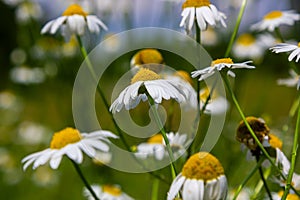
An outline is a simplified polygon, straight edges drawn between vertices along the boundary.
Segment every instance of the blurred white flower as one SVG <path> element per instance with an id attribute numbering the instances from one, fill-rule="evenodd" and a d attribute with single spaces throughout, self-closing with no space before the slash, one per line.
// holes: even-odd
<path id="1" fill-rule="evenodd" d="M 299 91 L 300 85 L 300 77 L 295 71 L 291 69 L 292 70 L 289 70 L 290 77 L 285 79 L 278 79 L 277 82 L 278 85 L 284 85 L 290 87 L 294 87 L 296 86 Z"/>
<path id="2" fill-rule="evenodd" d="M 18 138 L 17 138 L 20 143 L 30 145 L 35 145 L 39 144 L 44 143 L 49 139 L 48 137 L 51 132 L 51 130 L 40 124 L 32 122 L 26 121 L 21 123 L 18 129 Z"/>
<path id="3" fill-rule="evenodd" d="M 19 67 L 15 67 L 11 69 L 10 73 L 10 77 L 13 82 L 20 84 L 28 85 L 31 84 L 38 84 L 44 82 L 46 77 L 44 72 L 43 69 L 39 68 L 30 68 L 25 66 L 21 66 Z"/>
<path id="4" fill-rule="evenodd" d="M 275 10 L 275 11 L 270 12 L 264 16 L 263 20 L 257 23 L 252 25 L 251 28 L 253 30 L 262 31 L 267 30 L 271 32 L 272 32 L 278 27 L 281 25 L 294 25 L 295 21 L 296 21 L 300 20 L 300 14 L 297 14 L 296 11 L 292 10 L 284 11 Z"/>
<path id="5" fill-rule="evenodd" d="M 134 199 L 122 191 L 120 186 L 118 185 L 95 185 L 95 184 L 91 186 L 91 187 L 95 193 L 98 198 L 102 200 L 132 200 Z M 94 200 L 94 198 L 88 189 L 84 188 L 83 194 L 86 198 L 88 200 Z"/>
<path id="6" fill-rule="evenodd" d="M 39 3 L 32 1 L 23 1 L 22 3 L 17 6 L 16 11 L 15 11 L 18 22 L 23 24 L 31 22 L 31 20 L 40 20 L 42 16 L 42 9 L 39 4 Z"/>

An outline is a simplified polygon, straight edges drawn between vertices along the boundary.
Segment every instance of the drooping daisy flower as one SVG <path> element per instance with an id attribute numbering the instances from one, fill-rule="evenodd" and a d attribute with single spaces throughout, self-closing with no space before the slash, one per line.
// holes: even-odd
<path id="1" fill-rule="evenodd" d="M 154 156 L 156 160 L 161 160 L 166 156 L 168 156 L 165 143 L 161 134 L 156 134 L 148 139 L 147 142 L 139 144 L 136 148 L 137 148 L 137 152 L 134 154 L 138 157 L 142 158 L 146 158 L 149 156 Z M 184 146 L 187 141 L 187 135 L 185 134 L 179 134 L 178 131 L 175 135 L 173 132 L 167 133 L 167 135 L 170 145 L 173 150 L 174 154 L 182 154 L 184 151 Z"/>
<path id="2" fill-rule="evenodd" d="M 185 164 L 183 168 L 181 173 L 174 179 L 168 193 L 168 200 L 173 200 L 180 191 L 183 200 L 191 200 L 189 199 L 198 200 L 211 200 L 209 199 L 225 200 L 227 195 L 227 180 L 224 174 L 224 170 L 221 164 L 218 159 L 209 153 L 205 152 L 199 152 L 190 157 Z"/>
<path id="3" fill-rule="evenodd" d="M 300 20 L 300 15 L 296 13 L 295 12 L 294 10 L 282 11 L 277 10 L 270 12 L 264 16 L 263 20 L 251 26 L 252 31 L 253 30 L 262 31 L 267 30 L 271 32 L 272 32 L 278 27 L 281 25 L 293 25 L 295 22 L 296 21 Z"/>
<path id="4" fill-rule="evenodd" d="M 215 94 L 210 94 L 210 90 L 207 88 L 200 90 L 200 109 L 202 110 L 206 102 L 210 95 L 210 98 L 205 108 L 204 113 L 209 114 L 220 114 L 226 112 L 229 107 L 229 104 L 226 98 L 216 95 L 216 92 L 212 92 Z"/>
<path id="5" fill-rule="evenodd" d="M 205 79 L 213 75 L 216 71 L 220 71 L 225 68 L 226 69 L 227 67 L 228 71 L 227 74 L 234 77 L 236 75 L 229 69 L 237 69 L 241 68 L 252 69 L 256 67 L 247 64 L 252 62 L 253 61 L 248 61 L 241 63 L 233 63 L 232 59 L 230 58 L 221 58 L 223 59 L 219 59 L 212 61 L 211 66 L 209 66 L 205 68 L 200 70 L 194 71 L 191 73 L 193 78 L 200 76 L 198 80 L 200 81 Z"/>
<path id="6" fill-rule="evenodd" d="M 184 96 L 187 96 L 187 101 L 182 105 L 186 108 L 192 108 L 196 109 L 197 107 L 197 93 L 193 87 L 192 86 L 193 81 L 192 80 L 188 72 L 181 70 L 179 70 L 170 75 L 169 74 L 165 76 L 165 79 L 170 80 L 177 84 L 178 88 L 180 88 L 186 95 Z"/>
<path id="7" fill-rule="evenodd" d="M 103 186 L 97 185 L 93 185 L 91 186 L 97 197 L 102 200 L 132 200 L 134 199 L 122 191 L 119 185 L 101 185 Z M 88 189 L 84 188 L 83 194 L 86 198 L 88 200 L 94 200 L 94 197 L 93 197 Z"/>
<path id="8" fill-rule="evenodd" d="M 277 193 L 273 192 L 272 193 L 272 199 L 275 200 L 281 200 L 284 193 L 284 191 L 282 190 Z M 286 200 L 300 200 L 300 198 L 295 194 L 291 194 L 291 193 L 287 196 Z M 266 197 L 265 200 L 269 199 L 269 197 Z"/>
<path id="9" fill-rule="evenodd" d="M 261 142 L 262 144 L 265 139 L 265 137 L 269 135 L 270 130 L 268 126 L 266 124 L 263 119 L 250 116 L 248 117 L 246 117 L 246 119 L 252 129 L 260 142 Z M 241 121 L 237 129 L 236 135 L 236 139 L 240 142 L 247 146 L 250 150 L 255 151 L 259 148 L 258 145 L 252 136 L 244 122 L 245 121 Z"/>
<path id="10" fill-rule="evenodd" d="M 87 28 L 90 32 L 98 34 L 100 31 L 100 27 L 107 31 L 107 28 L 105 24 L 99 19 L 94 15 L 89 15 L 84 11 L 80 5 L 76 4 L 72 4 L 65 10 L 61 17 L 59 17 L 49 22 L 42 28 L 41 33 L 44 34 L 46 33 L 55 34 L 61 27 L 62 31 L 62 35 L 69 39 L 73 34 L 81 36 L 85 34 L 85 29 Z"/>
<path id="11" fill-rule="evenodd" d="M 290 78 L 282 79 L 278 79 L 277 81 L 278 85 L 284 85 L 290 87 L 294 87 L 296 86 L 299 91 L 300 85 L 300 76 L 293 70 L 289 70 Z"/>
<path id="12" fill-rule="evenodd" d="M 124 107 L 128 110 L 135 108 L 139 104 L 141 100 L 144 101 L 148 100 L 148 94 L 154 101 L 154 103 L 159 104 L 161 103 L 163 99 L 168 100 L 173 99 L 180 103 L 185 102 L 187 98 L 185 93 L 178 86 L 174 81 L 170 80 L 162 79 L 161 76 L 152 71 L 148 69 L 143 68 L 131 79 L 131 84 L 122 91 L 117 99 L 111 105 L 110 109 L 113 113 L 118 112 Z"/>
<path id="13" fill-rule="evenodd" d="M 296 45 L 284 43 L 277 44 L 276 46 L 270 48 L 271 51 L 276 53 L 291 52 L 291 53 L 288 58 L 289 61 L 291 61 L 295 58 L 296 58 L 296 62 L 298 62 L 300 58 L 300 43 L 299 41 L 298 45 Z"/>
<path id="14" fill-rule="evenodd" d="M 211 4 L 209 0 L 186 0 L 182 6 L 183 10 L 181 14 L 182 15 L 182 19 L 180 23 L 180 27 L 184 26 L 187 30 L 189 32 L 191 31 L 196 18 L 199 27 L 201 31 L 205 31 L 209 25 L 213 27 L 218 26 L 216 25 L 220 24 L 224 27 L 226 27 L 225 21 L 226 17 L 224 13 L 218 11 L 216 7 L 212 4 Z"/>
<path id="15" fill-rule="evenodd" d="M 83 160 L 83 156 L 82 151 L 90 157 L 94 157 L 96 153 L 96 150 L 104 151 L 105 152 L 109 150 L 109 147 L 107 143 L 111 143 L 110 142 L 107 137 L 116 138 L 118 137 L 112 133 L 108 131 L 101 130 L 88 133 L 81 133 L 76 129 L 70 128 L 66 128 L 54 134 L 50 144 L 50 148 L 44 150 L 36 153 L 31 154 L 22 159 L 22 163 L 24 163 L 23 169 L 26 170 L 29 165 L 33 164 L 33 170 L 42 165 L 43 165 L 49 161 L 52 169 L 57 169 L 60 163 L 63 156 L 65 155 L 78 164 L 80 164 Z"/>
<path id="16" fill-rule="evenodd" d="M 164 65 L 163 66 L 164 61 L 163 57 L 159 51 L 155 49 L 145 49 L 138 51 L 132 58 L 130 64 L 133 71 L 133 72 L 137 72 L 139 69 L 144 68 L 150 69 L 155 72 L 158 73 L 163 69 Z"/>

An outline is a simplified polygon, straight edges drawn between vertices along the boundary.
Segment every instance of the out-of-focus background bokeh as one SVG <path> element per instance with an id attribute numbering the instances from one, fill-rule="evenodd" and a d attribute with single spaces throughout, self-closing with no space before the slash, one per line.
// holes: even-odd
<path id="1" fill-rule="evenodd" d="M 81 4 L 86 11 L 97 15 L 109 28 L 108 32 L 102 31 L 100 35 L 89 35 L 84 38 L 85 45 L 90 50 L 106 38 L 116 33 L 139 27 L 164 27 L 184 33 L 183 29 L 179 27 L 182 0 L 50 0 L 0 0 L 0 7 L 0 162 L 0 199 L 18 200 L 59 199 L 83 199 L 82 193 L 83 185 L 69 161 L 63 160 L 59 170 L 52 170 L 47 165 L 34 170 L 22 171 L 21 159 L 28 154 L 47 148 L 54 132 L 62 129 L 67 126 L 74 126 L 72 111 L 72 89 L 76 74 L 83 60 L 75 39 L 67 43 L 60 36 L 40 35 L 41 27 L 47 22 L 59 16 L 68 5 L 75 3 Z M 243 109 L 246 114 L 264 118 L 273 133 L 277 134 L 284 142 L 284 152 L 290 156 L 293 129 L 295 122 L 293 118 L 289 120 L 288 116 L 296 95 L 296 89 L 276 85 L 276 79 L 288 77 L 287 56 L 283 55 L 275 55 L 266 48 L 261 54 L 253 59 L 256 70 L 242 71 L 237 71 L 237 76 L 233 83 L 238 98 Z M 242 152 L 239 144 L 235 139 L 235 130 L 241 119 L 231 103 L 222 135 L 212 152 L 222 162 L 231 189 L 235 188 L 255 163 L 246 160 L 246 152 Z M 104 183 L 119 184 L 125 192 L 137 199 L 149 199 L 152 185 L 151 178 L 148 174 L 130 174 L 117 171 L 105 166 L 97 166 L 88 159 L 85 159 L 82 168 L 91 183 Z M 227 17 L 227 29 L 208 30 L 202 37 L 202 43 L 213 59 L 223 57 L 239 11 L 241 0 L 211 0 Z M 249 0 L 241 25 L 239 34 L 249 33 L 256 37 L 257 33 L 250 32 L 249 26 L 258 21 L 269 11 L 293 9 L 300 13 L 300 0 Z M 114 62 L 109 69 L 109 74 L 116 74 L 116 78 L 128 70 L 131 57 L 136 52 L 130 52 Z M 298 21 L 293 27 L 282 27 L 282 32 L 286 40 L 296 42 L 300 40 L 300 25 Z M 176 57 L 162 51 L 167 65 L 173 64 L 175 69 L 186 69 L 176 64 Z M 111 83 L 115 76 L 104 78 L 102 86 L 109 99 L 111 94 Z M 169 186 L 161 182 L 160 193 L 161 200 L 165 198 Z M 249 191 L 254 189 L 258 179 L 254 177 L 247 185 Z M 251 56 L 244 58 L 231 54 L 236 61 L 252 60 Z M 295 171 L 300 173 L 299 155 Z M 113 129 L 112 125 L 104 123 L 107 129 Z M 99 109 L 105 109 L 100 99 Z M 105 110 L 102 115 L 104 120 L 108 114 Z M 270 187 L 276 188 L 275 184 Z"/>

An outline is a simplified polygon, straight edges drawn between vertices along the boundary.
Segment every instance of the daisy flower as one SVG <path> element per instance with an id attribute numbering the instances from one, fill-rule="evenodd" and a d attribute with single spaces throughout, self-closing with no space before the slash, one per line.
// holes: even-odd
<path id="1" fill-rule="evenodd" d="M 136 156 L 141 158 L 145 158 L 149 156 L 154 156 L 156 160 L 161 160 L 166 156 L 168 156 L 165 143 L 161 134 L 156 134 L 148 139 L 147 142 L 139 144 L 136 148 L 137 149 Z M 185 152 L 184 151 L 184 146 L 186 142 L 187 138 L 187 134 L 179 134 L 178 131 L 175 135 L 173 132 L 167 133 L 167 135 L 171 148 L 174 150 L 174 153 L 179 153 L 180 155 Z"/>
<path id="2" fill-rule="evenodd" d="M 54 134 L 50 143 L 50 147 L 42 151 L 31 154 L 22 159 L 22 163 L 24 163 L 23 170 L 27 169 L 29 165 L 33 164 L 33 170 L 42 165 L 43 165 L 49 161 L 51 169 L 57 169 L 60 163 L 63 156 L 66 155 L 70 159 L 74 161 L 78 164 L 82 163 L 83 159 L 82 151 L 90 157 L 94 157 L 96 153 L 96 150 L 107 152 L 110 149 L 107 143 L 111 143 L 110 142 L 107 137 L 118 138 L 114 134 L 108 131 L 101 130 L 88 133 L 81 133 L 76 129 L 70 128 L 68 127 Z"/>
<path id="3" fill-rule="evenodd" d="M 139 69 L 144 68 L 150 69 L 155 72 L 158 73 L 163 70 L 164 65 L 164 61 L 163 57 L 159 51 L 155 49 L 144 49 L 139 51 L 132 57 L 132 58 L 130 62 L 131 69 L 136 73 Z"/>
<path id="4" fill-rule="evenodd" d="M 216 71 L 220 71 L 225 68 L 229 69 L 227 74 L 234 77 L 235 75 L 230 69 L 236 69 L 242 68 L 251 69 L 256 68 L 253 66 L 247 64 L 252 62 L 253 61 L 248 61 L 241 63 L 233 63 L 232 59 L 230 58 L 221 58 L 223 59 L 219 59 L 212 61 L 211 66 L 209 66 L 205 68 L 200 70 L 194 71 L 191 73 L 193 78 L 200 76 L 199 79 L 199 81 L 203 80 L 213 75 Z"/>
<path id="5" fill-rule="evenodd" d="M 261 58 L 264 53 L 265 49 L 261 44 L 263 44 L 251 34 L 247 33 L 244 33 L 239 36 L 233 46 L 232 51 L 233 55 L 238 58 L 242 59 L 247 58 L 256 59 L 254 60 Z"/>
<path id="6" fill-rule="evenodd" d="M 289 61 L 291 61 L 295 58 L 296 58 L 296 62 L 298 62 L 300 58 L 300 43 L 298 43 L 298 45 L 289 44 L 285 43 L 280 43 L 275 46 L 270 48 L 271 51 L 277 53 L 287 52 L 291 52 L 291 53 L 288 58 Z"/>
<path id="7" fill-rule="evenodd" d="M 297 86 L 298 91 L 300 87 L 300 77 L 297 73 L 296 74 L 294 70 L 289 70 L 290 77 L 285 79 L 278 79 L 277 81 L 278 85 L 284 85 L 289 87 L 293 87 Z"/>
<path id="8" fill-rule="evenodd" d="M 262 31 L 267 30 L 271 32 L 272 32 L 278 27 L 281 25 L 293 25 L 295 22 L 296 21 L 300 20 L 300 15 L 296 13 L 295 12 L 294 10 L 282 11 L 277 10 L 270 12 L 263 17 L 263 20 L 251 26 L 252 31 L 253 30 Z"/>
<path id="9" fill-rule="evenodd" d="M 201 31 L 205 31 L 209 25 L 213 27 L 217 26 L 217 24 L 221 24 L 224 27 L 226 27 L 225 21 L 226 17 L 224 13 L 218 11 L 216 7 L 212 4 L 211 4 L 209 0 L 187 0 L 183 3 L 182 8 L 182 14 L 181 12 L 182 19 L 180 23 L 180 27 L 184 26 L 187 30 L 189 32 L 191 31 L 196 17 L 196 20 Z"/>
<path id="10" fill-rule="evenodd" d="M 213 94 L 213 95 L 210 94 L 210 90 L 207 88 L 200 90 L 200 109 L 202 110 L 209 96 L 210 95 L 211 95 L 210 99 L 208 102 L 204 111 L 204 113 L 209 114 L 220 114 L 226 112 L 229 107 L 229 104 L 226 98 L 216 95 Z"/>
<path id="11" fill-rule="evenodd" d="M 84 11 L 80 5 L 76 4 L 72 4 L 63 12 L 62 16 L 50 21 L 42 28 L 41 33 L 44 34 L 46 33 L 55 34 L 61 27 L 62 31 L 62 35 L 69 39 L 73 34 L 81 36 L 83 36 L 85 32 L 86 27 L 90 32 L 98 34 L 100 31 L 100 27 L 107 31 L 107 28 L 105 24 L 99 19 L 94 15 L 89 15 Z"/>
<path id="12" fill-rule="evenodd" d="M 147 94 L 153 99 L 156 104 L 160 104 L 164 98 L 166 100 L 175 99 L 179 103 L 185 102 L 187 98 L 186 94 L 182 90 L 182 89 L 178 87 L 177 83 L 171 80 L 166 80 L 161 78 L 161 76 L 152 71 L 148 69 L 142 68 L 135 75 L 131 80 L 131 84 L 123 90 L 115 101 L 111 105 L 110 109 L 113 113 L 118 112 L 124 107 L 128 110 L 135 108 L 139 104 L 141 100 L 145 102 L 148 98 Z"/>
<path id="13" fill-rule="evenodd" d="M 97 185 L 93 185 L 91 186 L 97 197 L 102 200 L 133 200 L 133 198 L 129 196 L 121 190 L 120 186 L 118 185 L 101 185 L 103 186 Z M 84 188 L 83 195 L 89 200 L 94 200 L 94 197 L 93 197 L 88 189 Z"/>
<path id="14" fill-rule="evenodd" d="M 272 193 L 272 199 L 275 200 L 281 200 L 284 193 L 284 191 L 282 190 L 277 193 L 273 192 Z M 286 200 L 300 200 L 300 198 L 295 194 L 291 194 L 291 193 L 287 196 Z M 266 200 L 270 198 L 268 197 L 264 199 L 266 199 Z"/>
<path id="15" fill-rule="evenodd" d="M 205 152 L 199 152 L 190 157 L 185 164 L 183 168 L 181 173 L 174 179 L 170 188 L 168 194 L 167 200 L 172 200 L 178 195 L 176 194 L 180 192 L 183 200 L 191 200 L 189 199 L 198 200 L 206 200 L 210 199 L 225 200 L 227 193 L 227 180 L 224 174 L 224 170 L 221 164 L 218 159 L 209 153 Z"/>
<path id="16" fill-rule="evenodd" d="M 171 80 L 176 83 L 177 83 L 178 88 L 180 88 L 186 94 L 187 98 L 187 100 L 183 106 L 188 109 L 188 108 L 192 108 L 196 109 L 197 107 L 197 93 L 193 87 L 192 86 L 193 82 L 188 72 L 181 70 L 179 70 L 170 75 L 169 74 L 165 76 L 165 79 L 170 80 Z"/>

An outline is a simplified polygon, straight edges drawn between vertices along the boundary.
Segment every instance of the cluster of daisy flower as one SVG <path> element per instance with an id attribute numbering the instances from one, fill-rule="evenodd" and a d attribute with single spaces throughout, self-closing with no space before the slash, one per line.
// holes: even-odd
<path id="1" fill-rule="evenodd" d="M 161 105 L 173 110 L 178 104 L 185 112 L 197 111 L 197 118 L 203 115 L 216 115 L 225 114 L 229 107 L 229 101 L 220 95 L 212 88 L 206 87 L 200 88 L 198 83 L 219 75 L 228 83 L 228 77 L 236 77 L 235 71 L 241 69 L 255 69 L 252 60 L 240 62 L 235 62 L 228 55 L 214 60 L 205 68 L 189 72 L 182 70 L 167 71 L 165 66 L 168 62 L 160 51 L 156 49 L 147 48 L 136 52 L 132 57 L 129 64 L 132 76 L 130 82 L 117 96 L 107 108 L 112 118 L 123 110 L 132 111 L 143 105 L 147 104 L 153 113 L 160 131 L 131 146 L 126 143 L 121 131 L 117 134 L 107 130 L 96 130 L 89 133 L 68 127 L 53 134 L 49 147 L 41 151 L 29 155 L 22 159 L 24 172 L 31 164 L 33 170 L 49 162 L 51 169 L 58 169 L 65 155 L 72 162 L 84 183 L 83 195 L 88 199 L 119 200 L 135 199 L 123 192 L 120 185 L 106 183 L 101 185 L 89 185 L 78 166 L 83 163 L 85 154 L 97 164 L 106 164 L 111 162 L 115 155 L 110 150 L 110 145 L 114 145 L 114 141 L 121 142 L 129 148 L 135 159 L 144 161 L 151 158 L 158 162 L 169 160 L 172 173 L 172 182 L 164 197 L 169 200 L 179 199 L 188 200 L 226 200 L 228 191 L 228 182 L 225 174 L 227 170 L 215 156 L 208 152 L 202 151 L 194 144 L 190 135 L 197 136 L 197 130 L 191 134 L 172 127 L 167 132 L 161 121 L 157 108 Z M 274 181 L 285 189 L 294 164 L 290 162 L 283 152 L 282 147 L 282 141 L 271 132 L 264 120 L 254 117 L 247 117 L 238 125 L 236 138 L 248 151 L 248 158 L 258 160 L 270 157 L 262 165 L 269 168 L 274 162 L 276 167 L 282 176 L 274 176 Z M 76 38 L 83 56 L 88 59 L 81 38 L 89 33 L 99 34 L 101 29 L 108 30 L 108 28 L 97 16 L 88 14 L 79 4 L 72 4 L 57 18 L 46 23 L 40 33 L 53 35 L 58 33 L 68 41 Z M 197 42 L 201 43 L 200 34 L 217 27 L 226 28 L 226 15 L 208 0 L 186 0 L 182 5 L 182 18 L 179 26 L 185 28 L 187 34 L 192 35 L 194 31 Z M 270 34 L 260 34 L 255 37 L 253 33 L 244 33 L 239 36 L 233 45 L 232 52 L 237 59 L 251 58 L 255 61 L 267 48 L 276 53 L 291 52 L 287 61 L 300 61 L 300 46 L 281 42 Z M 273 11 L 264 16 L 263 20 L 251 26 L 250 30 L 259 32 L 266 31 L 279 33 L 279 25 L 294 25 L 296 21 L 300 20 L 300 15 L 292 11 Z M 292 79 L 280 79 L 277 83 L 300 88 L 300 82 L 298 71 L 292 67 L 290 71 Z M 287 199 L 298 198 L 297 193 L 300 189 L 300 175 L 292 171 L 291 185 L 294 190 L 289 191 Z M 270 193 L 263 177 L 262 178 L 270 198 L 279 199 L 287 192 Z M 182 167 L 175 162 L 177 158 L 182 158 Z M 239 111 L 240 109 L 232 91 L 230 92 Z M 190 122 L 190 127 L 194 126 L 194 122 Z M 141 166 L 148 163 L 142 161 Z M 198 88 L 194 87 L 197 80 Z M 192 147 L 198 150 L 193 152 Z"/>

